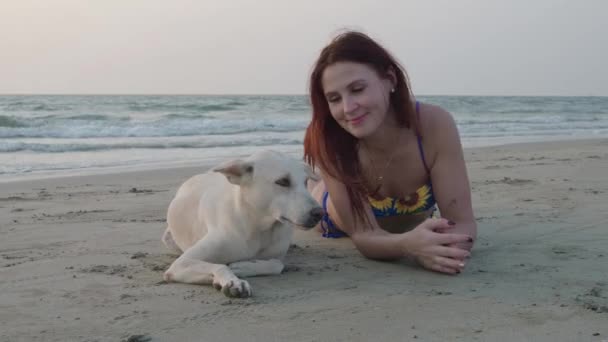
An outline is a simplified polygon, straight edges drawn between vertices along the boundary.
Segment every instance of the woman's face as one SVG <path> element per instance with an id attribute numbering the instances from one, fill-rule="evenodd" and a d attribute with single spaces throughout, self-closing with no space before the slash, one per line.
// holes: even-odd
<path id="1" fill-rule="evenodd" d="M 325 68 L 321 80 L 327 102 L 332 116 L 347 132 L 360 139 L 374 134 L 385 120 L 389 109 L 389 98 L 393 83 L 389 77 L 381 78 L 375 70 L 364 64 L 349 62 L 337 62 Z"/>

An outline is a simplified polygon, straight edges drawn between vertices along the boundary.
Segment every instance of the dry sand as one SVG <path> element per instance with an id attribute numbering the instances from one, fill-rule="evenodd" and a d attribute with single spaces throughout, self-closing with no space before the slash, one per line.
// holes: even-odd
<path id="1" fill-rule="evenodd" d="M 176 256 L 169 254 L 159 240 L 164 228 L 166 208 L 181 181 L 209 167 L 173 169 L 4 183 L 0 183 L 0 341 L 10 341 L 352 341 L 608 341 L 608 139 L 512 145 L 465 150 L 473 192 L 474 208 L 479 224 L 479 237 L 466 271 L 456 277 L 432 273 L 401 263 L 378 262 L 362 258 L 347 239 L 332 240 L 320 238 L 316 232 L 298 232 L 286 260 L 287 271 L 280 276 L 249 278 L 255 296 L 248 299 L 228 299 L 211 287 L 162 283 L 162 272 Z"/>

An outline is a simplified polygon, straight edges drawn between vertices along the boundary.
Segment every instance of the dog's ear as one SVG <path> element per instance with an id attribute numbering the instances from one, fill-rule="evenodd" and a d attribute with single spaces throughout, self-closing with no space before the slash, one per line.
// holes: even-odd
<path id="1" fill-rule="evenodd" d="M 223 174 L 231 184 L 240 185 L 245 181 L 252 178 L 253 172 L 253 165 L 240 159 L 236 159 L 227 162 L 216 167 L 211 170 L 214 172 L 219 172 Z"/>

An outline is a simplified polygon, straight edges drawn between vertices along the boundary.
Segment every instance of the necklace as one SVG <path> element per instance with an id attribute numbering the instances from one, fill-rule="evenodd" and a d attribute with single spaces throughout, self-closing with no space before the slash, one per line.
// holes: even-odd
<path id="1" fill-rule="evenodd" d="M 388 168 L 396 155 L 399 149 L 395 148 L 391 154 L 388 160 L 380 173 L 376 166 L 377 164 L 373 158 L 372 159 L 372 154 L 365 144 L 366 143 L 362 143 L 362 144 L 366 151 L 374 172 L 376 187 L 372 194 L 373 195 L 377 194 L 383 184 L 384 175 L 388 169 Z M 401 135 L 397 138 L 397 142 L 396 146 L 398 147 L 401 140 Z"/>

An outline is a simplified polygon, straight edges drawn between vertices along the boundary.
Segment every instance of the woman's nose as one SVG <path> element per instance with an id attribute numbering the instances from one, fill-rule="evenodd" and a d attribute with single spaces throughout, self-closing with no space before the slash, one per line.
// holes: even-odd
<path id="1" fill-rule="evenodd" d="M 343 97 L 343 109 L 344 113 L 350 113 L 354 111 L 357 107 L 357 104 L 354 98 L 350 96 L 346 96 L 348 97 Z"/>

